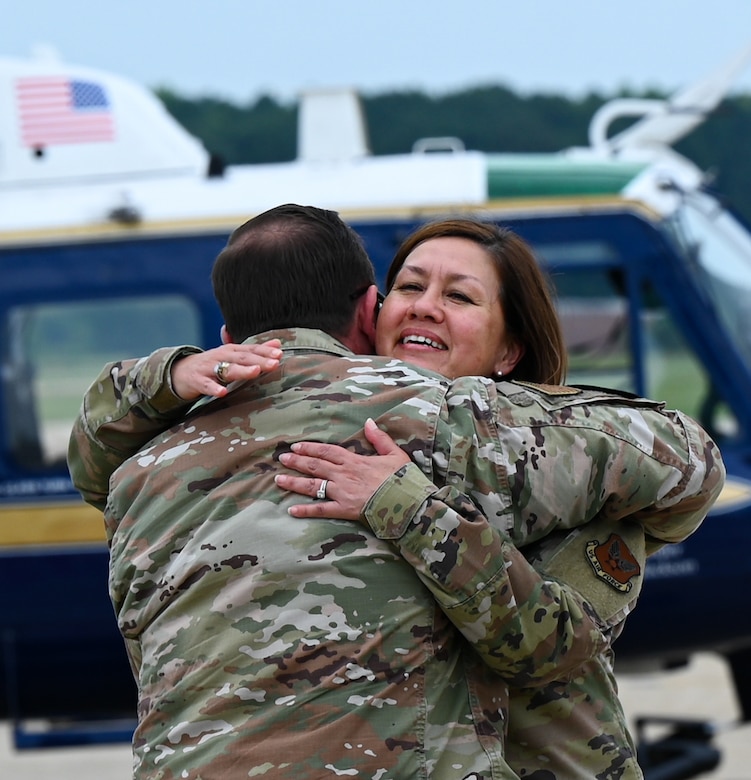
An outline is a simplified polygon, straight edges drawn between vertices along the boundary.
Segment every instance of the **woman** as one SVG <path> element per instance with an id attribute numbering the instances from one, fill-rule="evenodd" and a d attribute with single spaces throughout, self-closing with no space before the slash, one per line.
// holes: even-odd
<path id="1" fill-rule="evenodd" d="M 564 378 L 566 366 L 565 346 L 557 314 L 544 276 L 528 245 L 515 233 L 492 224 L 463 219 L 442 221 L 423 226 L 406 239 L 397 252 L 387 275 L 388 296 L 379 317 L 376 348 L 379 354 L 403 354 L 413 362 L 437 370 L 450 378 L 473 374 L 489 376 L 513 375 L 515 379 L 560 385 Z M 399 344 L 396 331 L 398 317 L 439 318 L 451 327 L 450 318 L 474 318 L 480 310 L 486 315 L 488 321 L 474 321 L 475 333 L 467 332 L 468 340 L 474 340 L 478 353 L 453 355 L 453 361 L 435 350 L 411 350 Z M 426 311 L 425 306 L 437 304 L 442 295 L 448 303 L 440 310 Z M 478 359 L 489 350 L 496 350 L 496 355 L 486 355 L 484 366 Z M 433 288 L 426 289 L 427 280 L 433 281 Z M 496 357 L 501 362 L 493 366 Z"/>
<path id="2" fill-rule="evenodd" d="M 450 378 L 467 375 L 499 376 L 513 374 L 514 378 L 543 383 L 560 384 L 565 374 L 565 348 L 557 315 L 544 277 L 529 247 L 514 233 L 491 224 L 468 220 L 446 220 L 423 226 L 406 239 L 397 252 L 387 275 L 388 294 L 378 318 L 376 347 L 378 354 L 392 355 L 434 370 Z M 410 337 L 409 327 L 418 322 L 433 324 L 427 331 L 445 334 L 447 343 L 436 346 Z"/>

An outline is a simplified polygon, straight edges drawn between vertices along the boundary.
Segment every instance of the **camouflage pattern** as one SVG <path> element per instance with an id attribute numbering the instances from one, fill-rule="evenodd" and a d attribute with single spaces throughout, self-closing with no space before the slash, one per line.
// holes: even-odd
<path id="1" fill-rule="evenodd" d="M 640 518 L 655 545 L 683 537 L 696 527 L 722 484 L 723 466 L 714 446 L 693 422 L 649 402 L 470 379 L 448 381 L 394 360 L 355 357 L 319 333 L 302 331 L 280 333 L 288 348 L 282 371 L 206 404 L 124 464 L 114 477 L 106 518 L 112 546 L 111 593 L 141 686 L 140 721 L 134 743 L 139 777 L 274 776 L 443 777 L 639 777 L 617 700 L 600 619 L 589 604 L 557 578 L 592 539 L 565 530 L 594 519 L 612 529 L 623 518 Z M 70 444 L 70 472 L 86 499 L 102 507 L 109 475 L 152 434 L 186 413 L 166 384 L 173 352 L 163 351 L 138 364 L 112 364 L 91 388 Z M 373 498 L 366 512 L 374 537 L 348 522 L 292 520 L 284 509 L 302 499 L 283 495 L 273 484 L 279 456 L 295 440 L 343 441 L 355 451 L 369 452 L 360 428 L 369 415 L 393 436 L 420 466 L 401 469 Z M 639 588 L 617 592 L 603 610 L 597 588 L 611 589 L 594 566 L 577 566 L 590 577 L 578 586 L 607 618 L 607 632 L 616 633 Z M 535 558 L 554 573 L 541 579 L 509 541 L 535 542 Z M 515 687 L 508 721 L 508 683 Z M 643 548 L 632 560 L 643 569 Z M 517 774 L 502 760 L 505 749 Z"/>
<path id="2" fill-rule="evenodd" d="M 181 418 L 192 405 L 193 401 L 185 401 L 175 394 L 171 384 L 171 368 L 176 359 L 201 350 L 194 346 L 159 349 L 147 357 L 107 364 L 87 392 L 83 400 L 81 411 L 74 424 L 70 439 L 68 465 L 74 484 L 87 502 L 103 511 L 109 491 L 109 478 L 116 468 L 159 433 Z"/>
<path id="3" fill-rule="evenodd" d="M 448 472 L 446 478 L 458 491 L 439 504 L 408 507 L 405 495 L 427 495 L 436 488 L 416 466 L 408 466 L 381 486 L 364 510 L 371 527 L 376 528 L 387 517 L 397 530 L 407 522 L 445 523 L 454 511 L 465 514 L 463 490 L 507 533 L 541 571 L 577 588 L 608 622 L 615 640 L 640 592 L 646 555 L 669 542 L 680 542 L 696 530 L 724 484 L 724 466 L 716 445 L 693 420 L 656 402 L 593 390 L 502 382 L 488 388 L 488 410 L 497 424 L 498 485 L 506 482 L 512 497 L 511 516 L 501 517 L 494 493 L 467 471 L 465 477 Z M 629 780 L 643 777 L 614 680 L 611 648 L 569 675 L 537 689 L 511 688 L 507 729 L 506 760 L 519 777 L 540 780 Z M 636 566 L 614 583 L 585 562 L 593 541 L 607 543 L 614 531 L 634 554 Z M 465 380 L 457 380 L 452 387 L 459 394 Z M 578 524 L 585 526 L 572 532 L 567 530 Z"/>
<path id="4" fill-rule="evenodd" d="M 617 686 L 613 673 L 612 650 L 586 662 L 571 678 L 562 679 L 538 689 L 526 688 L 512 691 L 509 705 L 506 750 L 506 760 L 520 778 L 536 780 L 627 780 L 644 777 L 636 758 L 636 750 L 617 693 Z"/>

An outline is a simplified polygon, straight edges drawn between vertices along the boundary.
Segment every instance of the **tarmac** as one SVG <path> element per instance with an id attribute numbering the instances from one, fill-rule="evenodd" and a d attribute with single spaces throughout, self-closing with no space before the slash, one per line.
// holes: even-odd
<path id="1" fill-rule="evenodd" d="M 618 676 L 621 696 L 632 727 L 639 716 L 667 716 L 688 719 L 706 719 L 718 728 L 712 744 L 721 750 L 721 765 L 714 771 L 700 776 L 709 780 L 751 780 L 751 723 L 738 728 L 739 708 L 733 692 L 726 666 L 720 658 L 707 654 L 696 656 L 688 667 L 670 672 Z M 0 779 L 5 780 L 131 780 L 131 760 L 129 745 L 98 746 L 48 749 L 32 751 L 15 751 L 12 746 L 11 730 L 8 723 L 0 724 Z"/>
<path id="2" fill-rule="evenodd" d="M 686 720 L 707 721 L 715 732 L 711 744 L 720 750 L 722 760 L 716 770 L 699 776 L 713 780 L 749 780 L 751 776 L 751 723 L 739 725 L 740 711 L 728 667 L 723 658 L 713 654 L 697 654 L 686 667 L 666 672 L 617 676 L 621 698 L 632 729 L 634 731 L 637 718 L 661 716 Z M 661 729 L 657 729 L 659 735 L 663 733 Z"/>

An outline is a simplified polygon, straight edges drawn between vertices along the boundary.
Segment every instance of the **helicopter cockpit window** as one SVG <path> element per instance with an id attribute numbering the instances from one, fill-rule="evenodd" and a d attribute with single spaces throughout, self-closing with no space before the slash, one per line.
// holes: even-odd
<path id="1" fill-rule="evenodd" d="M 627 300 L 620 290 L 613 274 L 600 270 L 596 272 L 567 274 L 565 280 L 560 280 L 557 305 L 569 359 L 569 380 L 578 384 L 612 387 L 634 393 L 635 376 L 631 351 Z"/>
<path id="2" fill-rule="evenodd" d="M 535 247 L 538 255 L 546 261 L 556 294 L 556 301 L 569 357 L 568 383 L 614 388 L 663 401 L 668 407 L 682 410 L 701 422 L 718 440 L 733 436 L 738 430 L 737 420 L 721 395 L 721 391 L 712 384 L 710 375 L 684 337 L 670 311 L 649 279 L 626 284 L 626 264 L 600 242 Z"/>
<path id="3" fill-rule="evenodd" d="M 634 362 L 631 347 L 628 300 L 617 253 L 604 241 L 578 241 L 569 243 L 551 244 L 536 247 L 536 251 L 546 264 L 555 289 L 556 301 L 568 354 L 569 368 L 568 381 L 572 383 L 608 387 L 636 393 Z"/>
<path id="4" fill-rule="evenodd" d="M 654 290 L 648 287 L 644 294 L 640 317 L 643 337 L 646 386 L 645 396 L 665 401 L 670 408 L 680 409 L 697 420 L 719 441 L 737 435 L 738 423 L 729 406 L 722 397 L 720 390 L 712 383 L 710 374 L 689 345 L 667 307 L 662 304 Z"/>
<path id="5" fill-rule="evenodd" d="M 691 197 L 678 213 L 678 239 L 693 249 L 694 256 L 702 277 L 701 282 L 714 301 L 717 313 L 723 321 L 731 338 L 746 364 L 751 371 L 751 243 L 747 229 L 738 222 L 730 212 L 718 206 L 715 200 L 706 195 L 700 193 Z"/>
<path id="6" fill-rule="evenodd" d="M 165 344 L 200 343 L 200 325 L 198 313 L 191 301 L 178 296 L 153 297 L 42 304 L 15 307 L 7 313 L 3 328 L 3 370 L 1 378 L 3 386 L 3 433 L 6 448 L 15 462 L 23 468 L 36 470 L 62 466 L 65 462 L 69 435 L 84 393 L 105 363 L 115 359 L 142 356 Z M 127 323 L 127 327 L 114 327 L 117 322 Z"/>

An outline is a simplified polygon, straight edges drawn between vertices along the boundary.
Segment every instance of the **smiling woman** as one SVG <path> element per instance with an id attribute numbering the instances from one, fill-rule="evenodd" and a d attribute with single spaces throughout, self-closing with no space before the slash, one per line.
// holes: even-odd
<path id="1" fill-rule="evenodd" d="M 376 347 L 378 354 L 398 357 L 451 378 L 470 375 L 511 378 L 542 383 L 558 384 L 563 381 L 566 367 L 566 355 L 563 337 L 546 278 L 529 246 L 516 233 L 493 224 L 464 219 L 451 219 L 426 224 L 408 236 L 397 252 L 387 275 L 388 292 L 377 322 Z"/>
<path id="2" fill-rule="evenodd" d="M 489 376 L 509 374 L 524 350 L 516 340 L 507 336 L 500 300 L 500 278 L 485 250 L 477 244 L 465 238 L 445 237 L 434 239 L 417 246 L 401 268 L 379 315 L 377 350 L 382 354 L 389 354 L 452 377 L 465 373 Z"/>

